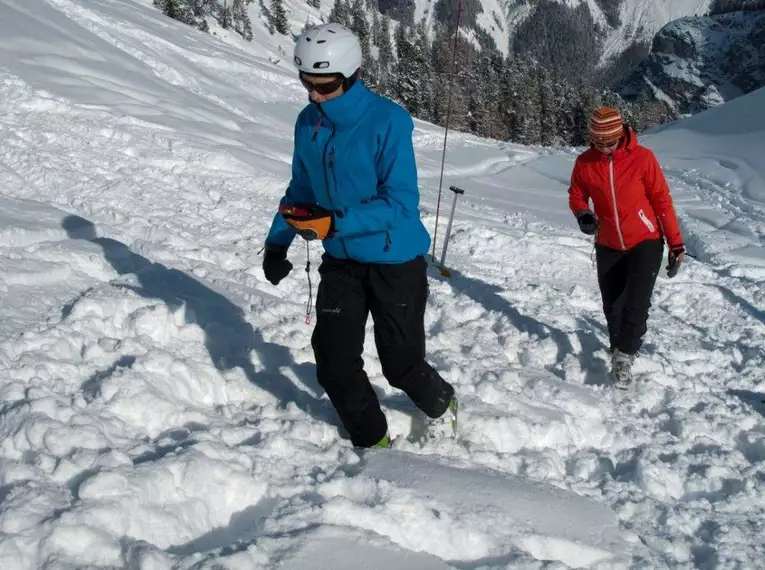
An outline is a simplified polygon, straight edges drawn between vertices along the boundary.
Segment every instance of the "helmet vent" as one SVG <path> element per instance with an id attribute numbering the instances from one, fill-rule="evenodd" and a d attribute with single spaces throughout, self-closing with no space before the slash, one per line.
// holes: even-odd
<path id="1" fill-rule="evenodd" d="M 316 62 L 313 64 L 313 68 L 316 69 L 324 69 L 328 67 L 329 67 L 329 62 L 325 61 L 320 61 L 322 62 Z"/>

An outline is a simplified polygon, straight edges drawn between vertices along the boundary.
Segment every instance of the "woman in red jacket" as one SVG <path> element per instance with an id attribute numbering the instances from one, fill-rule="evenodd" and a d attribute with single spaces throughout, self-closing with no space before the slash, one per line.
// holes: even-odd
<path id="1" fill-rule="evenodd" d="M 591 114 L 589 124 L 591 147 L 577 158 L 572 174 L 569 192 L 569 207 L 575 215 L 581 231 L 595 236 L 598 282 L 609 333 L 612 357 L 612 377 L 617 388 L 626 389 L 632 382 L 631 368 L 647 329 L 646 325 L 656 278 L 661 266 L 664 238 L 669 246 L 667 274 L 673 278 L 684 258 L 685 248 L 668 186 L 654 153 L 639 144 L 635 132 L 624 124 L 617 109 L 602 106 Z M 594 211 L 589 209 L 591 199 Z"/>

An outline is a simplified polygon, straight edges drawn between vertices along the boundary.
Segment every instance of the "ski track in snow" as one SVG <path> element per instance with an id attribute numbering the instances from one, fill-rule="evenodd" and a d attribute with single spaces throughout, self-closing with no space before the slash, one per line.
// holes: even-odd
<path id="1" fill-rule="evenodd" d="M 316 558 L 320 539 L 360 557 L 353 540 L 391 558 L 416 551 L 411 567 L 496 568 L 730 568 L 757 565 L 765 553 L 765 409 L 762 373 L 765 368 L 765 275 L 757 262 L 764 234 L 762 204 L 744 186 L 763 182 L 739 167 L 724 181 L 709 164 L 668 171 L 689 241 L 703 257 L 688 262 L 676 279 L 658 278 L 644 354 L 635 365 L 639 382 L 630 394 L 607 387 L 606 338 L 594 273 L 591 242 L 575 231 L 564 195 L 573 153 L 493 144 L 456 133 L 449 144 L 447 181 L 468 188 L 453 228 L 449 252 L 450 279 L 431 267 L 427 356 L 460 393 L 460 439 L 416 445 L 406 437 L 423 429 L 421 416 L 383 379 L 369 324 L 364 360 L 400 449 L 469 470 L 489 469 L 567 490 L 606 506 L 616 516 L 624 542 L 609 559 L 601 552 L 529 533 L 522 519 L 491 505 L 470 505 L 471 486 L 429 494 L 363 470 L 368 458 L 342 438 L 333 409 L 315 379 L 310 332 L 301 319 L 308 295 L 305 248 L 297 241 L 289 254 L 296 270 L 276 288 L 265 281 L 257 252 L 289 175 L 291 125 L 301 99 L 297 84 L 254 52 L 277 53 L 275 40 L 259 27 L 256 43 L 240 51 L 148 13 L 148 3 L 27 0 L 27 11 L 59 6 L 57 25 L 84 41 L 103 41 L 133 59 L 149 98 L 116 111 L 108 105 L 112 87 L 94 75 L 96 106 L 81 99 L 79 75 L 87 61 L 61 70 L 64 88 L 30 69 L 12 45 L 0 44 L 0 110 L 0 261 L 0 365 L 0 568 L 276 568 L 283 561 Z M 442 130 L 418 122 L 417 141 L 426 225 L 433 228 Z M 148 112 L 159 94 L 169 114 L 152 118 Z M 207 110 L 205 121 L 189 121 L 194 109 Z M 310 250 L 315 285 L 319 250 Z M 0 21 L 17 13 L 0 6 Z M 727 255 L 749 247 L 753 257 Z M 223 67 L 214 50 L 232 59 Z"/>

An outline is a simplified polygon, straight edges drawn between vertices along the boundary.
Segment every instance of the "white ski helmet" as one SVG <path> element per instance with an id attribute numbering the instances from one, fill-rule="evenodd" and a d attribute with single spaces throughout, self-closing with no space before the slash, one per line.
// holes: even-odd
<path id="1" fill-rule="evenodd" d="M 294 50 L 294 63 L 301 72 L 309 74 L 322 75 L 340 74 L 348 80 L 360 68 L 362 61 L 362 54 L 359 39 L 349 30 L 338 23 L 330 23 L 315 28 L 309 29 L 298 38 Z"/>

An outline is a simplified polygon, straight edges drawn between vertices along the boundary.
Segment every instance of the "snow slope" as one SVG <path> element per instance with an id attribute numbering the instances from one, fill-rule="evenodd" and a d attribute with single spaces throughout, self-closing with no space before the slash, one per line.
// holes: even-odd
<path id="1" fill-rule="evenodd" d="M 573 8 L 585 4 L 597 25 L 607 32 L 601 56 L 602 63 L 617 56 L 635 43 L 650 43 L 653 37 L 664 25 L 678 18 L 702 15 L 707 13 L 712 0 L 619 0 L 618 13 L 620 22 L 615 26 L 611 25 L 598 0 L 555 0 Z M 483 12 L 478 18 L 478 24 L 491 35 L 500 51 L 507 55 L 508 41 L 515 29 L 530 13 L 534 3 L 530 3 L 526 0 L 481 0 Z M 434 0 L 415 0 L 415 20 L 429 13 L 435 4 Z M 608 0 L 605 4 L 614 4 L 614 0 Z"/>
<path id="2" fill-rule="evenodd" d="M 665 168 L 683 184 L 694 188 L 700 201 L 686 208 L 686 229 L 695 241 L 694 245 L 698 254 L 716 259 L 741 260 L 765 266 L 762 250 L 765 240 L 765 165 L 763 161 L 763 133 L 765 129 L 765 87 L 748 95 L 694 117 L 657 129 L 657 135 L 650 137 L 654 149 L 666 157 Z M 751 274 L 758 277 L 761 271 L 755 270 Z"/>
<path id="3" fill-rule="evenodd" d="M 654 37 L 650 55 L 623 81 L 620 91 L 623 95 L 634 98 L 637 92 L 648 90 L 649 96 L 664 101 L 679 115 L 693 114 L 720 104 L 765 85 L 765 46 L 759 38 L 765 29 L 765 11 L 731 13 L 707 17 L 684 18 L 671 22 Z"/>
<path id="4" fill-rule="evenodd" d="M 289 66 L 288 40 L 270 37 L 259 21 L 253 45 L 217 30 L 214 38 L 159 16 L 147 0 L 3 0 L 0 4 L 0 526 L 0 568 L 131 569 L 369 567 L 487 569 L 756 567 L 763 558 L 765 453 L 765 348 L 765 255 L 762 157 L 765 124 L 748 116 L 765 102 L 763 90 L 645 137 L 667 167 L 688 244 L 697 255 L 674 280 L 659 277 L 645 352 L 636 365 L 641 381 L 629 395 L 605 387 L 605 337 L 588 238 L 577 233 L 566 203 L 567 182 L 576 149 L 548 150 L 501 144 L 451 133 L 444 182 L 464 187 L 449 249 L 450 280 L 433 269 L 427 319 L 429 359 L 457 386 L 462 404 L 459 440 L 417 444 L 406 439 L 421 432 L 423 419 L 383 378 L 370 333 L 364 358 L 397 442 L 395 452 L 358 452 L 341 436 L 335 414 L 315 379 L 309 333 L 302 316 L 309 294 L 302 243 L 289 253 L 297 269 L 277 288 L 264 281 L 258 254 L 276 203 L 288 181 L 292 124 L 306 97 Z M 443 131 L 419 121 L 415 134 L 426 224 L 434 228 Z M 316 285 L 319 250 L 309 251 Z"/>
<path id="5" fill-rule="evenodd" d="M 665 25 L 672 21 L 683 17 L 705 15 L 708 11 L 713 0 L 623 0 L 620 9 L 621 26 L 609 34 L 604 47 L 603 60 L 617 55 L 635 42 L 650 43 L 654 35 Z"/>

